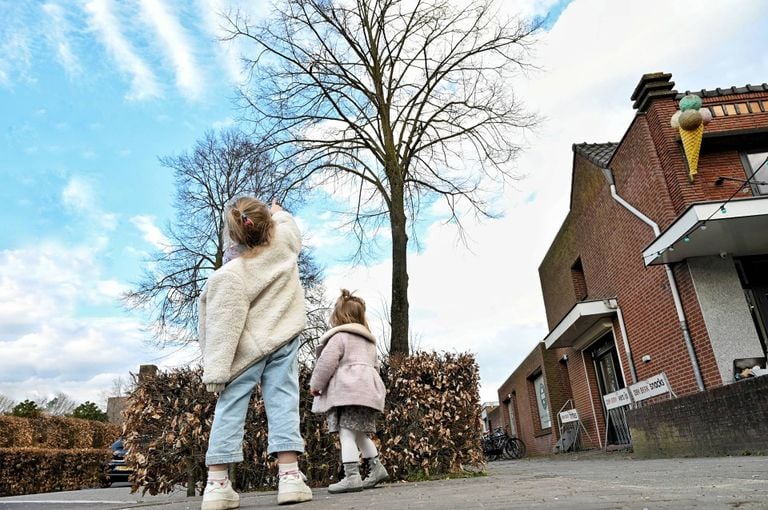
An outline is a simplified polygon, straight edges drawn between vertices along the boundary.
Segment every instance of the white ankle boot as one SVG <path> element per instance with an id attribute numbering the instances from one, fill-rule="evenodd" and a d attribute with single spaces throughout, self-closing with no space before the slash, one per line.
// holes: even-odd
<path id="1" fill-rule="evenodd" d="M 345 477 L 340 481 L 338 483 L 332 484 L 328 487 L 328 492 L 332 494 L 351 492 L 358 492 L 363 490 L 363 485 L 359 470 L 359 466 L 357 462 L 343 463 L 345 473 Z"/>
<path id="2" fill-rule="evenodd" d="M 363 489 L 369 489 L 374 487 L 379 483 L 389 479 L 389 475 L 387 471 L 381 463 L 377 455 L 376 457 L 365 459 L 368 469 L 368 476 L 362 481 Z"/>

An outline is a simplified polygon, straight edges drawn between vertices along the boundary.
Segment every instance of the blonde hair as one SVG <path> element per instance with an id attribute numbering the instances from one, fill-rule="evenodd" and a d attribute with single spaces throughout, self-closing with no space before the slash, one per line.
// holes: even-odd
<path id="1" fill-rule="evenodd" d="M 370 330 L 365 314 L 366 310 L 365 302 L 362 298 L 355 296 L 347 289 L 341 289 L 341 295 L 336 301 L 330 320 L 331 326 L 334 327 L 344 324 L 356 323 L 364 326 Z"/>
<path id="2" fill-rule="evenodd" d="M 241 197 L 234 202 L 229 212 L 225 216 L 228 230 L 231 240 L 250 249 L 268 245 L 272 238 L 274 230 L 274 222 L 269 209 L 265 203 L 252 197 Z"/>

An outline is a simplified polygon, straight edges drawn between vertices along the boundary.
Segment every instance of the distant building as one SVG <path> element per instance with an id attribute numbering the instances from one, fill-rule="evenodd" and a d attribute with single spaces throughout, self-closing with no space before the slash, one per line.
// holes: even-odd
<path id="1" fill-rule="evenodd" d="M 499 426 L 498 410 L 499 406 L 499 402 L 486 402 L 481 404 L 481 419 L 484 433 L 492 431 L 495 426 Z"/>
<path id="2" fill-rule="evenodd" d="M 583 428 L 582 443 L 585 447 L 627 446 L 631 440 L 623 414 L 610 412 L 611 399 L 636 382 L 658 376 L 662 387 L 679 397 L 729 384 L 741 377 L 744 367 L 765 366 L 768 323 L 768 162 L 768 84 L 696 91 L 713 120 L 704 128 L 698 171 L 692 178 L 679 131 L 669 124 L 684 94 L 676 92 L 669 73 L 644 74 L 632 95 L 636 114 L 620 142 L 574 144 L 570 210 L 538 269 L 550 332 L 500 388 L 501 416 L 534 453 L 550 451 L 559 439 L 557 417 L 561 409 L 575 409 Z"/>
<path id="3" fill-rule="evenodd" d="M 107 403 L 107 410 L 108 422 L 120 425 L 124 424 L 123 412 L 127 406 L 128 396 L 117 396 L 115 397 L 109 397 Z M 138 378 L 139 382 L 143 381 L 149 377 L 154 377 L 158 371 L 158 367 L 155 365 L 140 365 Z"/>

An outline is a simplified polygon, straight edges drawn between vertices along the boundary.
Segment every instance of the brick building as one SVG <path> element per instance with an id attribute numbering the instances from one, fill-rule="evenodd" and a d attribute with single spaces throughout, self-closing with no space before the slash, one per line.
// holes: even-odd
<path id="1" fill-rule="evenodd" d="M 499 389 L 503 418 L 534 452 L 545 453 L 558 439 L 555 417 L 563 406 L 576 408 L 583 426 L 582 444 L 587 447 L 604 447 L 629 443 L 627 424 L 606 410 L 603 396 L 662 373 L 677 397 L 727 385 L 735 380 L 735 360 L 754 358 L 749 363 L 765 364 L 768 323 L 768 164 L 761 166 L 768 156 L 768 85 L 695 91 L 714 118 L 704 129 L 698 172 L 692 179 L 678 130 L 669 125 L 683 95 L 676 91 L 668 73 L 644 74 L 631 97 L 637 112 L 620 142 L 574 144 L 570 210 L 538 270 L 550 330 L 543 341 Z M 542 427 L 542 413 L 549 413 L 551 428 Z"/>

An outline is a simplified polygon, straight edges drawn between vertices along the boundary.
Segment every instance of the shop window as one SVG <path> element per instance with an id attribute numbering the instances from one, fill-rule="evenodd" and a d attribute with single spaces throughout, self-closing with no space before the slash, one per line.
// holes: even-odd
<path id="1" fill-rule="evenodd" d="M 540 427 L 542 430 L 551 428 L 551 418 L 550 416 L 548 396 L 545 385 L 543 374 L 542 372 L 532 378 L 532 383 L 537 405 L 539 417 Z"/>
<path id="2" fill-rule="evenodd" d="M 768 163 L 764 163 L 768 157 L 768 151 L 764 152 L 746 153 L 743 159 L 747 178 L 756 171 L 750 182 L 754 193 L 761 195 L 768 195 Z"/>

